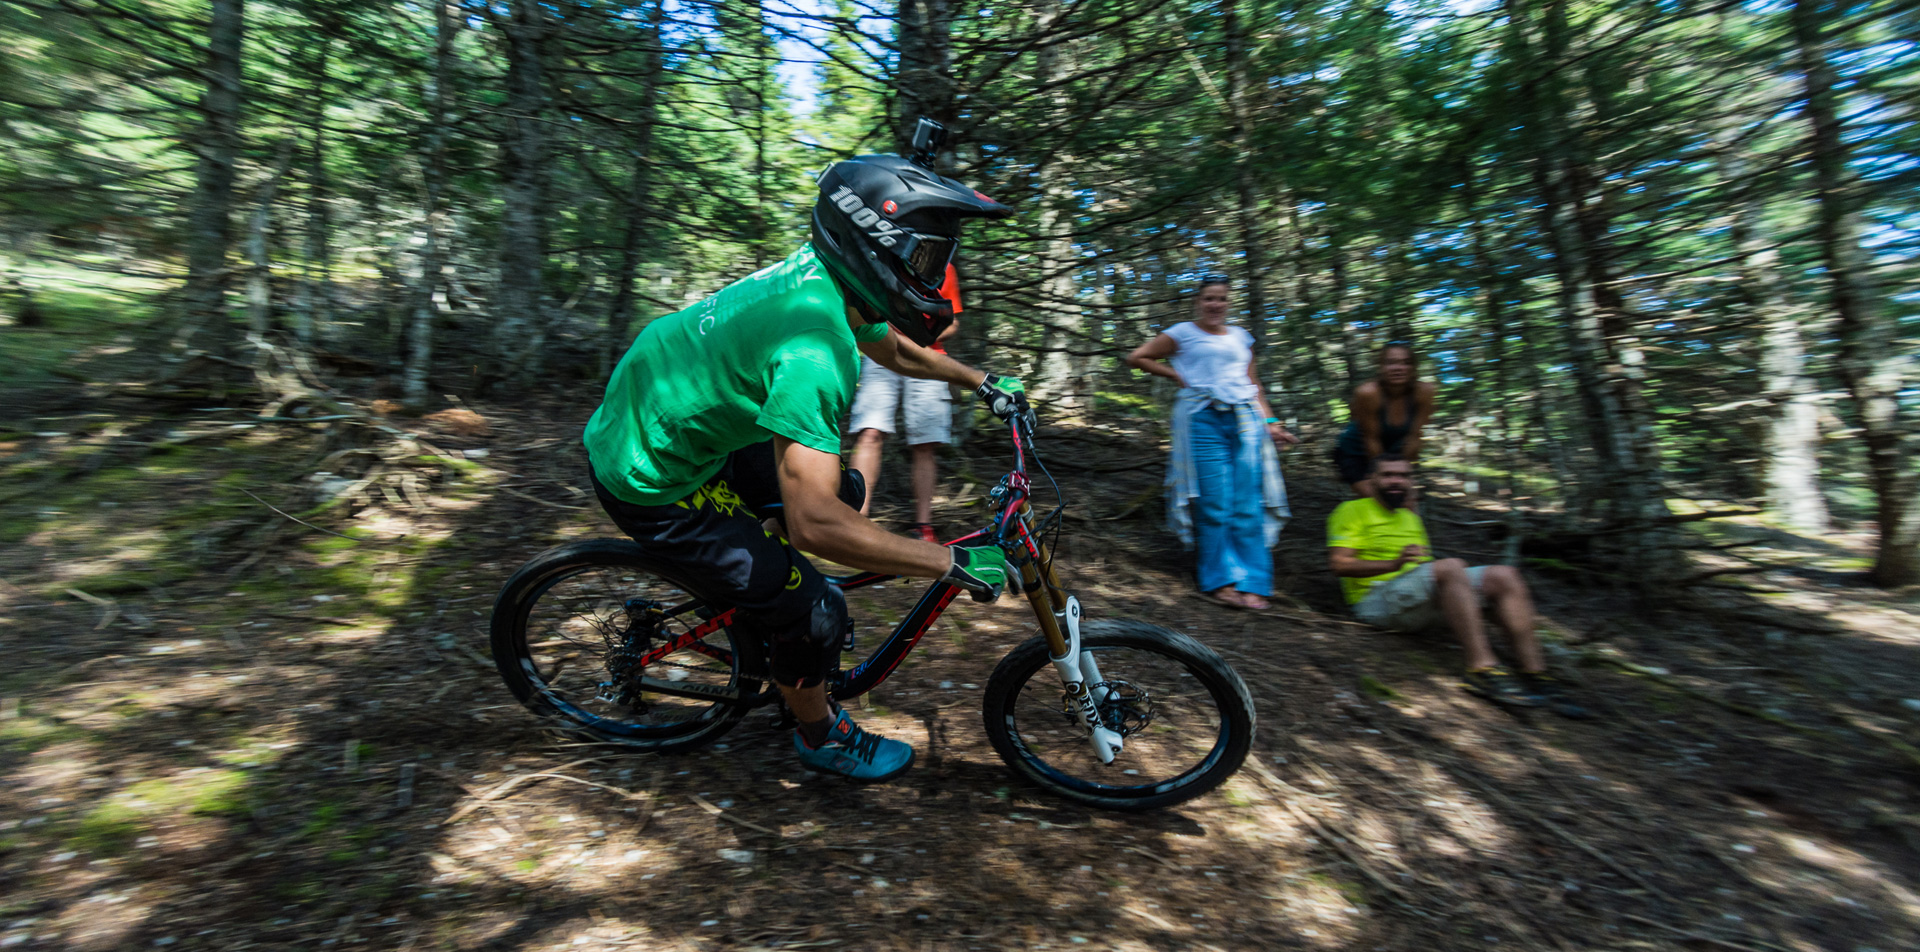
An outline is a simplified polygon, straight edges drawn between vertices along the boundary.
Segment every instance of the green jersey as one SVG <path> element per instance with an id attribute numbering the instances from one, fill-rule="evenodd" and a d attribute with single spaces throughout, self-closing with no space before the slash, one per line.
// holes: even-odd
<path id="1" fill-rule="evenodd" d="M 783 261 L 741 279 L 690 308 L 656 319 L 646 327 L 613 371 L 603 402 L 586 425 L 583 439 L 596 477 L 615 496 L 637 505 L 662 505 L 682 500 L 712 477 L 731 452 L 778 435 L 819 451 L 837 454 L 840 448 L 839 422 L 851 402 L 861 368 L 855 342 L 883 340 L 887 324 L 850 328 L 843 296 L 808 244 Z"/>
<path id="2" fill-rule="evenodd" d="M 1418 545 L 1427 550 L 1430 544 L 1420 515 L 1407 508 L 1390 510 L 1372 497 L 1365 497 L 1344 502 L 1335 509 L 1328 520 L 1328 548 L 1353 548 L 1361 559 L 1383 561 L 1396 560 L 1407 545 Z M 1418 563 L 1410 563 L 1392 572 L 1364 578 L 1343 577 L 1339 580 L 1348 604 L 1356 604 L 1365 598 L 1372 587 L 1413 570 Z"/>

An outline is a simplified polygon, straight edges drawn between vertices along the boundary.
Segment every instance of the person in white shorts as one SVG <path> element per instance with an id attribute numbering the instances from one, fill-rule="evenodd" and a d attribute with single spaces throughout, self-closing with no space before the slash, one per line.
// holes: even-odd
<path id="1" fill-rule="evenodd" d="M 856 436 L 849 466 L 860 472 L 870 490 L 859 512 L 867 516 L 881 469 L 881 450 L 887 435 L 896 432 L 896 415 L 904 416 L 916 516 L 910 534 L 927 542 L 939 542 L 931 522 L 931 499 L 937 477 L 935 448 L 951 439 L 951 400 L 948 385 L 942 381 L 905 378 L 863 356 L 860 381 L 852 408 L 848 432 Z M 955 269 L 949 264 L 942 293 L 953 305 L 955 320 L 942 332 L 930 349 L 945 354 L 944 343 L 956 332 L 961 309 Z"/>

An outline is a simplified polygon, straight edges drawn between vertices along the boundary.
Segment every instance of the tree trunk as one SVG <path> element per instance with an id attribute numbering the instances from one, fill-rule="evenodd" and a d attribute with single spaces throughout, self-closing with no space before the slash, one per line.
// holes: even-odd
<path id="1" fill-rule="evenodd" d="M 1078 407 L 1077 391 L 1081 376 L 1067 348 L 1083 349 L 1076 333 L 1082 324 L 1074 272 L 1076 263 L 1072 241 L 1073 221 L 1063 210 L 1072 206 L 1071 183 L 1064 167 L 1070 158 L 1058 151 L 1039 170 L 1041 208 L 1037 222 L 1042 250 L 1038 257 L 1041 276 L 1038 291 L 1042 332 L 1035 391 L 1055 406 L 1070 410 Z M 1043 89 L 1062 73 L 1060 46 L 1048 45 L 1038 52 L 1035 74 L 1035 84 Z M 1059 0 L 1045 0 L 1038 6 L 1036 30 L 1043 35 L 1054 29 L 1063 14 Z M 1054 122 L 1064 115 L 1068 105 L 1062 93 L 1056 92 L 1048 98 L 1047 116 Z"/>
<path id="2" fill-rule="evenodd" d="M 1830 518 L 1819 484 L 1819 413 L 1815 382 L 1805 370 L 1806 358 L 1799 317 L 1790 306 L 1781 278 L 1778 252 L 1764 231 L 1764 202 L 1756 196 L 1742 199 L 1732 215 L 1731 235 L 1739 259 L 1735 269 L 1736 290 L 1761 337 L 1762 393 L 1770 408 L 1763 422 L 1763 480 L 1768 507 L 1790 528 L 1818 533 L 1829 528 Z M 1724 143 L 1720 178 L 1731 188 L 1738 189 L 1751 173 L 1736 154 L 1737 144 Z"/>
<path id="3" fill-rule="evenodd" d="M 1535 163 L 1535 180 L 1541 195 L 1540 214 L 1557 278 L 1564 333 L 1599 471 L 1581 489 L 1609 520 L 1626 531 L 1605 536 L 1616 570 L 1644 587 L 1682 576 L 1684 556 L 1675 544 L 1659 482 L 1659 462 L 1644 387 L 1644 362 L 1630 318 L 1611 275 L 1610 214 L 1585 141 L 1588 132 L 1579 125 L 1564 71 L 1574 69 L 1564 0 L 1550 0 L 1546 7 L 1544 29 L 1546 62 L 1565 65 L 1560 72 L 1540 80 L 1534 118 L 1538 124 L 1541 153 Z M 1604 119 L 1608 108 L 1604 90 L 1590 81 L 1585 89 L 1589 118 Z"/>
<path id="4" fill-rule="evenodd" d="M 506 114 L 501 160 L 503 168 L 499 279 L 495 296 L 494 370 L 489 379 L 524 379 L 538 371 L 545 342 L 547 301 L 543 277 L 547 205 L 546 182 L 546 134 L 541 123 L 547 111 L 543 61 L 547 27 L 545 7 L 536 0 L 514 0 L 503 32 L 507 41 Z"/>
<path id="5" fill-rule="evenodd" d="M 211 0 L 206 89 L 198 105 L 202 123 L 195 141 L 188 144 L 196 156 L 195 185 L 187 218 L 188 278 L 184 295 L 186 320 L 180 343 L 220 358 L 231 357 L 233 335 L 227 301 L 231 272 L 227 263 L 232 234 L 232 212 L 236 162 L 240 144 L 238 124 L 242 105 L 241 57 L 244 29 L 244 0 Z M 215 368 L 210 375 L 216 389 L 224 389 L 225 373 Z"/>
<path id="6" fill-rule="evenodd" d="M 647 10 L 644 33 L 644 61 L 640 108 L 634 119 L 633 168 L 625 204 L 626 217 L 620 262 L 613 277 L 614 295 L 608 318 L 608 341 L 604 365 L 609 372 L 623 353 L 633 315 L 635 296 L 634 283 L 638 273 L 642 244 L 652 208 L 649 202 L 654 158 L 654 133 L 664 61 L 662 27 L 665 17 L 664 0 L 653 0 Z"/>
<path id="7" fill-rule="evenodd" d="M 316 328 L 324 328 L 330 323 L 333 292 L 330 265 L 330 217 L 325 145 L 325 109 L 331 40 L 321 40 L 317 50 L 313 73 L 309 119 L 311 142 L 308 177 L 307 217 L 302 256 L 303 273 L 293 311 L 296 341 L 303 347 L 312 345 Z"/>
<path id="8" fill-rule="evenodd" d="M 1266 354 L 1268 317 L 1265 284 L 1265 254 L 1259 226 L 1260 217 L 1253 163 L 1259 160 L 1251 141 L 1253 119 L 1248 101 L 1248 45 L 1237 0 L 1226 0 L 1221 6 L 1226 44 L 1229 123 L 1228 134 L 1235 156 L 1235 214 L 1246 278 L 1247 329 L 1252 335 L 1256 363 Z"/>
<path id="9" fill-rule="evenodd" d="M 429 111 L 423 170 L 425 200 L 421 215 L 418 256 L 419 270 L 414 291 L 403 375 L 403 400 L 415 412 L 426 410 L 436 316 L 445 298 L 441 286 L 445 271 L 446 253 L 444 241 L 447 141 L 452 79 L 453 47 L 459 26 L 456 12 L 449 9 L 449 0 L 434 0 L 435 46 L 430 90 L 425 98 Z"/>
<path id="10" fill-rule="evenodd" d="M 954 0 L 900 0 L 898 7 L 899 68 L 895 80 L 895 137 L 898 151 L 908 151 L 918 118 L 923 116 L 951 126 L 955 118 L 955 83 L 951 71 L 951 29 L 954 12 Z M 1043 33 L 1058 16 L 1058 3 L 1043 2 L 1039 28 Z"/>
<path id="11" fill-rule="evenodd" d="M 271 329 L 271 265 L 269 247 L 269 231 L 273 206 L 279 187 L 290 167 L 295 149 L 295 143 L 290 139 L 281 148 L 274 168 L 261 185 L 248 226 L 247 249 L 251 264 L 246 282 L 250 333 L 262 339 Z"/>
<path id="12" fill-rule="evenodd" d="M 1910 471 L 1912 426 L 1898 403 L 1911 357 L 1898 346 L 1898 327 L 1879 300 L 1859 242 L 1859 193 L 1848 166 L 1848 152 L 1827 44 L 1828 10 L 1817 0 L 1794 0 L 1791 17 L 1799 64 L 1806 85 L 1803 112 L 1810 126 L 1809 146 L 1816 197 L 1815 235 L 1839 342 L 1835 368 L 1860 418 L 1877 512 L 1878 550 L 1871 576 L 1878 585 L 1892 587 L 1920 581 L 1920 506 L 1912 505 L 1920 475 Z"/>

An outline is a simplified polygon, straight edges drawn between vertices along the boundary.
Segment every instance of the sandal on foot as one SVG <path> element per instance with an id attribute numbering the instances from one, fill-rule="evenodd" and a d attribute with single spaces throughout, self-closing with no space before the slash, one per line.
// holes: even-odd
<path id="1" fill-rule="evenodd" d="M 1245 602 L 1238 591 L 1228 588 L 1213 591 L 1197 593 L 1203 598 L 1230 609 L 1239 610 L 1253 610 L 1251 606 Z"/>

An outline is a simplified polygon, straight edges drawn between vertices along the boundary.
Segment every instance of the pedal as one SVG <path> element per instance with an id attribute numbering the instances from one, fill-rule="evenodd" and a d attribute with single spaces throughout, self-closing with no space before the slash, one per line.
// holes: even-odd
<path id="1" fill-rule="evenodd" d="M 775 707 L 769 718 L 771 725 L 778 730 L 792 730 L 798 727 L 798 720 L 782 699 Z"/>

